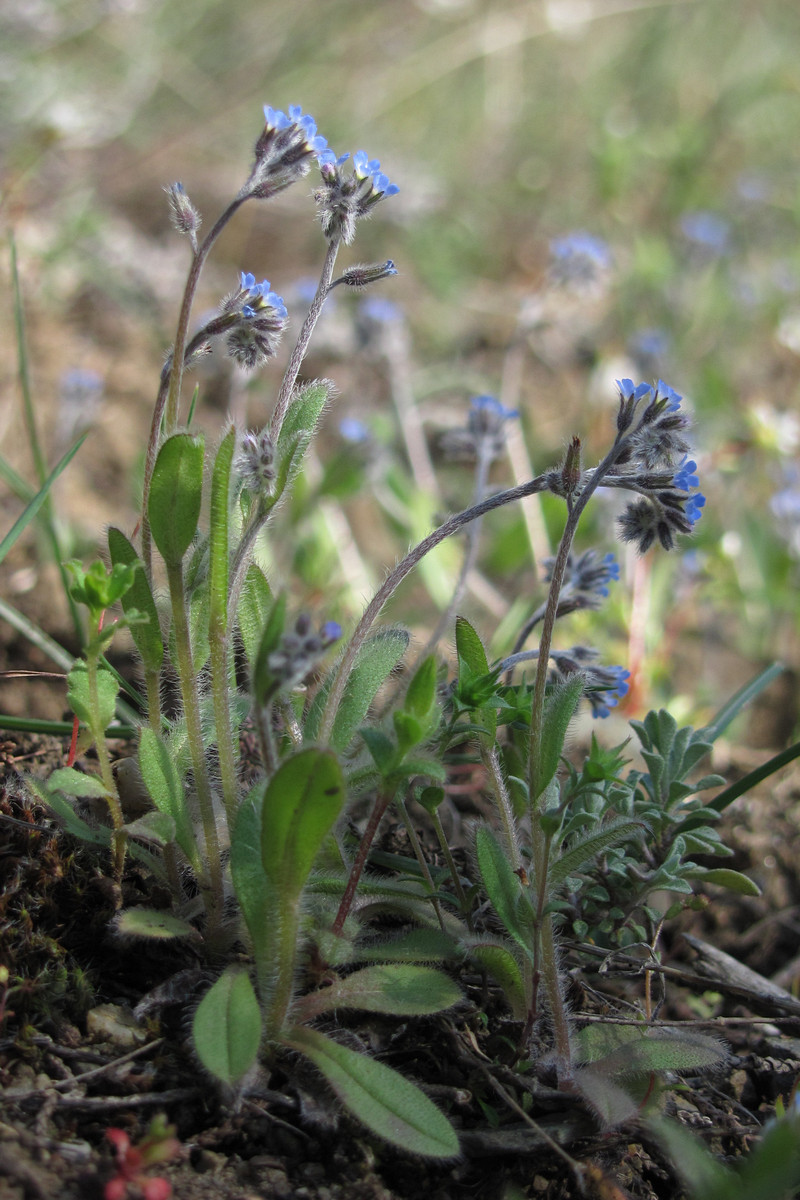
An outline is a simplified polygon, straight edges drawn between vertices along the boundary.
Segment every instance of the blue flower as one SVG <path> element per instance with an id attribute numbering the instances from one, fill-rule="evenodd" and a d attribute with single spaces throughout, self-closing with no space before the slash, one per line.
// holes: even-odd
<path id="1" fill-rule="evenodd" d="M 678 470 L 675 474 L 672 481 L 672 486 L 679 490 L 688 492 L 693 488 L 699 486 L 699 477 L 693 473 L 697 470 L 697 463 L 693 461 L 687 461 L 689 456 L 684 456 Z"/>
<path id="2" fill-rule="evenodd" d="M 730 223 L 718 214 L 707 210 L 699 210 L 685 213 L 680 217 L 680 229 L 687 239 L 703 249 L 715 255 L 722 255 L 728 249 L 730 234 Z"/>
<path id="3" fill-rule="evenodd" d="M 684 513 L 686 518 L 692 526 L 699 520 L 702 514 L 702 509 L 706 502 L 706 497 L 702 494 L 698 492 L 691 496 L 684 506 Z"/>
<path id="4" fill-rule="evenodd" d="M 503 420 L 518 418 L 520 414 L 518 409 L 510 409 L 504 406 L 496 397 L 487 394 L 483 394 L 473 398 L 471 401 L 471 408 L 477 412 L 482 411 Z"/>
<path id="5" fill-rule="evenodd" d="M 376 203 L 399 192 L 397 185 L 391 183 L 386 175 L 380 171 L 380 160 L 370 160 L 366 152 L 360 149 L 352 157 L 352 173 L 345 174 L 341 168 L 350 156 L 344 155 L 337 158 L 331 150 L 326 150 L 319 158 L 323 184 L 315 193 L 321 225 L 326 238 L 339 237 L 347 245 L 353 240 L 357 220 L 369 214 Z"/>
<path id="6" fill-rule="evenodd" d="M 388 299 L 377 296 L 371 296 L 362 301 L 359 307 L 359 312 L 362 317 L 381 324 L 397 322 L 404 318 L 403 310 L 400 305 Z"/>
<path id="7" fill-rule="evenodd" d="M 327 140 L 318 134 L 315 119 L 302 111 L 301 106 L 292 105 L 288 113 L 264 106 L 265 127 L 255 146 L 255 164 L 243 191 L 244 195 L 259 198 L 269 198 L 307 174 L 314 156 L 319 160 L 328 153 Z"/>
<path id="8" fill-rule="evenodd" d="M 266 308 L 274 309 L 274 316 L 276 320 L 285 321 L 288 317 L 288 312 L 282 298 L 277 293 L 270 291 L 270 284 L 268 280 L 256 283 L 254 274 L 241 272 L 240 277 L 242 291 L 246 293 L 243 297 L 242 315 L 247 318 L 251 318 Z"/>
<path id="9" fill-rule="evenodd" d="M 353 444 L 359 444 L 368 441 L 370 437 L 370 432 L 364 422 L 355 417 L 344 417 L 339 423 L 338 430 L 341 437 L 346 441 Z"/>
<path id="10" fill-rule="evenodd" d="M 683 397 L 661 380 L 659 379 L 656 391 L 658 400 L 667 402 L 663 409 L 664 412 L 669 413 L 676 412 L 680 407 Z"/>
<path id="11" fill-rule="evenodd" d="M 620 398 L 627 403 L 633 400 L 638 401 L 649 394 L 654 394 L 653 388 L 647 383 L 641 383 L 635 386 L 632 380 L 628 378 L 615 381 L 620 394 Z"/>
<path id="12" fill-rule="evenodd" d="M 583 230 L 578 230 L 550 241 L 550 253 L 555 260 L 576 262 L 582 259 L 586 263 L 600 269 L 608 268 L 612 262 L 612 256 L 608 244 L 602 239 Z"/>
<path id="13" fill-rule="evenodd" d="M 629 689 L 630 672 L 620 666 L 610 667 L 590 667 L 587 671 L 587 696 L 594 718 L 604 719 L 608 717 L 612 708 L 616 707 L 620 699 L 626 695 Z"/>

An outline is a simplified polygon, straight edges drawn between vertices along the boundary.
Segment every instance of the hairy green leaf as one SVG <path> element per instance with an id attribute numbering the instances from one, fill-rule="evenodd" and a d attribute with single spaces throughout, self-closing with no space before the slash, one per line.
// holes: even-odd
<path id="1" fill-rule="evenodd" d="M 527 897 L 523 892 L 523 885 L 519 877 L 513 870 L 494 832 L 485 826 L 481 826 L 476 833 L 476 856 L 481 877 L 490 900 L 507 931 L 531 959 L 533 943 L 533 910 Z"/>
<path id="2" fill-rule="evenodd" d="M 463 998 L 460 989 L 448 976 L 432 968 L 405 963 L 389 963 L 365 967 L 335 982 L 330 986 L 303 997 L 297 1004 L 297 1011 L 305 1021 L 322 1013 L 342 1008 L 405 1016 L 432 1014 L 450 1008 Z"/>
<path id="3" fill-rule="evenodd" d="M 246 972 L 233 968 L 226 971 L 205 995 L 195 1013 L 193 1024 L 193 1038 L 198 1056 L 205 1067 L 226 1085 L 234 1088 L 256 1061 L 262 1034 L 261 1014 L 252 984 Z"/>
<path id="4" fill-rule="evenodd" d="M 262 813 L 261 849 L 263 865 L 269 881 L 290 904 L 299 897 L 325 838 L 340 814 L 345 800 L 344 782 L 338 760 L 332 752 L 309 747 L 283 762 L 266 789 Z"/>
<path id="5" fill-rule="evenodd" d="M 441 1159 L 456 1158 L 459 1153 L 458 1138 L 449 1121 L 418 1087 L 387 1066 L 336 1043 L 314 1029 L 296 1027 L 290 1030 L 285 1040 L 289 1046 L 307 1056 L 326 1078 L 340 1099 L 366 1127 L 385 1140 L 400 1147 L 406 1153 Z"/>
<path id="6" fill-rule="evenodd" d="M 178 432 L 166 439 L 159 451 L 152 477 L 148 505 L 148 513 L 153 540 L 168 566 L 176 567 L 180 564 L 196 533 L 201 507 L 203 481 L 204 443 L 201 436 Z"/>
<path id="7" fill-rule="evenodd" d="M 410 637 L 405 630 L 389 628 L 366 640 L 359 650 L 334 722 L 330 743 L 332 748 L 341 752 L 346 750 L 362 723 L 372 702 L 380 687 L 405 653 Z M 306 720 L 304 734 L 306 741 L 314 741 L 318 735 L 321 720 L 333 676 L 332 672 L 318 691 Z"/>
<path id="8" fill-rule="evenodd" d="M 189 923 L 167 912 L 141 907 L 122 910 L 113 918 L 112 926 L 116 934 L 124 938 L 144 938 L 154 940 L 188 939 L 194 941 L 201 940 L 197 929 Z"/>
<path id="9" fill-rule="evenodd" d="M 562 683 L 558 684 L 546 700 L 542 730 L 541 755 L 538 762 L 532 764 L 532 792 L 531 801 L 535 802 L 555 777 L 561 756 L 568 727 L 575 714 L 584 689 L 584 680 L 580 674 L 575 673 Z"/>
<path id="10" fill-rule="evenodd" d="M 123 595 L 121 603 L 126 616 L 132 609 L 148 616 L 148 621 L 131 625 L 131 634 L 146 670 L 158 671 L 163 663 L 164 648 L 156 605 L 141 562 L 132 544 L 120 530 L 112 526 L 108 531 L 109 553 L 113 564 L 125 564 L 136 568 L 132 587 Z"/>
<path id="11" fill-rule="evenodd" d="M 641 838 L 648 828 L 643 821 L 620 818 L 606 823 L 597 831 L 588 834 L 582 839 L 574 843 L 550 865 L 548 883 L 551 888 L 557 887 L 574 872 L 578 871 L 589 861 L 617 845 L 637 837 Z"/>
<path id="12" fill-rule="evenodd" d="M 193 825 L 179 772 L 168 747 L 163 740 L 148 727 L 141 730 L 139 746 L 139 765 L 144 783 L 153 802 L 159 811 L 170 816 L 175 823 L 175 840 L 196 871 L 199 867 L 199 858 Z"/>
<path id="13" fill-rule="evenodd" d="M 56 769 L 49 777 L 47 783 L 49 788 L 54 788 L 76 797 L 96 797 L 105 798 L 108 793 L 100 777 L 87 775 L 73 768 Z"/>

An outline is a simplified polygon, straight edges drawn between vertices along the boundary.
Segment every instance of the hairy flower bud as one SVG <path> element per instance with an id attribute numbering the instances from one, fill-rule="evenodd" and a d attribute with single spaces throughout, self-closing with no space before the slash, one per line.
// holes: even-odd
<path id="1" fill-rule="evenodd" d="M 196 245 L 196 236 L 201 224 L 201 217 L 186 193 L 182 183 L 175 182 L 164 189 L 167 195 L 171 213 L 172 222 L 177 231 L 190 237 L 192 243 Z"/>

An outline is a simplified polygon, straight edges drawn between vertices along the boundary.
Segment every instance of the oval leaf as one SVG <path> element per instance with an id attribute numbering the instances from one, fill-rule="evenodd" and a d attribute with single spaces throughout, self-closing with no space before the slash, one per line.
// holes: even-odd
<path id="1" fill-rule="evenodd" d="M 180 432 L 168 438 L 161 447 L 155 465 L 149 493 L 148 512 L 153 539 L 165 562 L 170 566 L 176 567 L 180 564 L 196 533 L 201 508 L 204 458 L 204 445 L 202 437 Z"/>
<path id="2" fill-rule="evenodd" d="M 73 768 L 62 768 L 53 772 L 47 780 L 48 787 L 57 789 L 68 795 L 84 798 L 92 797 L 105 798 L 108 793 L 101 779 L 95 776 L 89 776 Z"/>
<path id="3" fill-rule="evenodd" d="M 252 984 L 246 972 L 230 969 L 221 976 L 203 998 L 195 1014 L 193 1025 L 193 1037 L 197 1053 L 204 1066 L 221 1081 L 231 1087 L 237 1084 L 256 1061 L 262 1035 L 261 1014 Z"/>
<path id="4" fill-rule="evenodd" d="M 339 816 L 345 801 L 344 781 L 338 761 L 332 752 L 311 748 L 299 752 L 282 764 L 268 785 L 264 798 L 261 837 L 262 862 L 270 883 L 289 904 L 300 895 L 324 839 Z"/>
<path id="5" fill-rule="evenodd" d="M 442 1011 L 455 1005 L 463 997 L 460 989 L 449 977 L 433 968 L 408 964 L 386 964 L 363 968 L 302 999 L 298 1006 L 306 1020 L 323 1012 L 344 1008 L 397 1015 L 426 1015 Z"/>
<path id="6" fill-rule="evenodd" d="M 450 1122 L 419 1088 L 397 1072 L 377 1061 L 334 1042 L 317 1031 L 302 1027 L 294 1027 L 286 1039 L 287 1044 L 307 1056 L 325 1077 L 339 1098 L 364 1125 L 377 1135 L 408 1153 L 441 1159 L 454 1158 L 459 1154 L 458 1138 Z"/>
<path id="7" fill-rule="evenodd" d="M 187 922 L 166 912 L 141 907 L 124 910 L 117 914 L 112 922 L 112 926 L 117 935 L 126 938 L 144 938 L 160 940 L 168 940 L 185 938 L 196 941 L 202 940 L 196 928 Z"/>

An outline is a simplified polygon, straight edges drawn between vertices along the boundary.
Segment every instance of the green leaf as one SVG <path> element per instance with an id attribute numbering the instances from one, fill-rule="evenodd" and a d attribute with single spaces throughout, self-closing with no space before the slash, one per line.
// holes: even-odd
<path id="1" fill-rule="evenodd" d="M 486 653 L 480 638 L 474 628 L 466 618 L 459 616 L 456 619 L 456 647 L 458 659 L 466 664 L 470 669 L 473 675 L 484 675 L 489 673 L 489 667 Z"/>
<path id="2" fill-rule="evenodd" d="M 548 880 L 549 887 L 554 888 L 563 883 L 566 878 L 583 867 L 587 862 L 611 848 L 636 837 L 640 838 L 648 830 L 644 821 L 619 818 L 606 823 L 596 832 L 591 833 L 581 840 L 575 843 L 550 864 Z"/>
<path id="3" fill-rule="evenodd" d="M 194 941 L 201 941 L 200 934 L 193 925 L 169 913 L 142 907 L 121 910 L 113 919 L 112 926 L 116 934 L 124 938 L 143 938 L 154 940 L 188 939 Z"/>
<path id="4" fill-rule="evenodd" d="M 265 623 L 273 602 L 272 593 L 263 571 L 255 564 L 251 564 L 247 572 L 237 608 L 237 618 L 240 634 L 248 662 L 252 671 Z"/>
<path id="5" fill-rule="evenodd" d="M 369 727 L 364 727 L 359 731 L 373 760 L 381 775 L 385 777 L 390 774 L 398 759 L 398 751 L 395 744 L 383 731 Z"/>
<path id="6" fill-rule="evenodd" d="M 358 948 L 354 956 L 355 961 L 368 962 L 414 962 L 439 961 L 460 958 L 464 955 L 456 939 L 438 929 L 415 929 L 397 938 Z"/>
<path id="7" fill-rule="evenodd" d="M 275 893 L 267 877 L 262 860 L 261 849 L 262 814 L 266 782 L 262 781 L 255 785 L 241 805 L 231 835 L 230 866 L 235 893 L 253 943 L 253 950 L 260 983 L 272 961 L 275 936 Z"/>
<path id="8" fill-rule="evenodd" d="M 458 1138 L 449 1121 L 418 1087 L 387 1066 L 336 1043 L 316 1030 L 295 1026 L 285 1039 L 288 1045 L 307 1056 L 326 1078 L 339 1098 L 368 1129 L 385 1140 L 399 1147 L 406 1153 L 441 1159 L 452 1159 L 459 1155 Z"/>
<path id="9" fill-rule="evenodd" d="M 127 614 L 132 610 L 138 610 L 149 618 L 147 622 L 132 624 L 131 634 L 146 670 L 159 671 L 163 661 L 164 648 L 156 605 L 141 562 L 132 544 L 120 530 L 112 526 L 108 531 L 109 553 L 113 564 L 124 564 L 136 568 L 132 585 L 122 598 L 123 611 Z"/>
<path id="10" fill-rule="evenodd" d="M 726 868 L 696 868 L 685 873 L 687 878 L 696 880 L 701 883 L 709 883 L 726 888 L 741 895 L 754 896 L 761 896 L 761 890 L 755 882 L 745 875 L 735 870 Z"/>
<path id="11" fill-rule="evenodd" d="M 312 382 L 300 389 L 292 399 L 281 426 L 276 443 L 275 454 L 277 473 L 274 495 L 275 500 L 279 499 L 286 488 L 290 485 L 300 469 L 304 455 L 314 435 L 321 415 L 330 395 L 332 384 L 326 380 Z"/>
<path id="12" fill-rule="evenodd" d="M 200 863 L 192 820 L 179 773 L 166 742 L 147 726 L 141 730 L 139 746 L 139 765 L 144 783 L 151 798 L 159 811 L 170 816 L 175 824 L 175 839 L 191 864 L 198 870 Z"/>
<path id="13" fill-rule="evenodd" d="M 639 1100 L 599 1070 L 588 1068 L 575 1070 L 572 1077 L 573 1083 L 594 1112 L 603 1127 L 609 1129 L 620 1125 L 636 1116 L 640 1108 Z"/>
<path id="14" fill-rule="evenodd" d="M 176 829 L 175 822 L 171 816 L 167 813 L 156 811 L 146 813 L 141 817 L 132 822 L 125 824 L 123 828 L 128 837 L 137 838 L 162 847 L 174 842 Z"/>
<path id="15" fill-rule="evenodd" d="M 26 785 L 37 797 L 45 805 L 58 817 L 69 834 L 90 844 L 107 847 L 111 844 L 111 830 L 105 827 L 93 827 L 76 814 L 71 804 L 57 791 L 50 791 L 48 787 L 26 776 Z"/>
<path id="16" fill-rule="evenodd" d="M 727 1047 L 719 1041 L 706 1035 L 683 1029 L 655 1028 L 620 1041 L 616 1048 L 610 1048 L 600 1058 L 597 1054 L 598 1043 L 596 1034 L 592 1062 L 598 1072 L 611 1077 L 621 1077 L 655 1072 L 710 1069 L 724 1065 L 730 1057 Z"/>
<path id="17" fill-rule="evenodd" d="M 532 802 L 536 802 L 556 775 L 563 750 L 564 742 L 569 724 L 573 718 L 584 689 L 584 679 L 579 673 L 575 673 L 562 683 L 557 685 L 547 699 L 543 716 L 541 754 L 538 762 L 532 764 Z"/>
<path id="18" fill-rule="evenodd" d="M 776 755 L 756 769 L 731 785 L 709 802 L 706 807 L 720 813 L 736 799 L 750 791 L 759 783 L 782 768 L 800 755 L 800 741 Z"/>
<path id="19" fill-rule="evenodd" d="M 88 436 L 88 430 L 78 440 L 64 455 L 50 474 L 45 480 L 37 493 L 30 499 L 25 508 L 0 543 L 0 562 L 2 562 L 10 550 L 36 515 L 47 497 L 53 484 L 71 461 Z"/>
<path id="20" fill-rule="evenodd" d="M 429 719 L 436 706 L 437 682 L 438 670 L 436 656 L 430 655 L 424 660 L 416 671 L 407 690 L 403 707 L 406 712 L 416 717 L 423 724 Z"/>
<path id="21" fill-rule="evenodd" d="M 297 1004 L 297 1011 L 305 1021 L 322 1013 L 341 1008 L 405 1016 L 427 1015 L 451 1008 L 463 998 L 461 991 L 449 977 L 433 968 L 408 964 L 391 963 L 362 968 L 324 988 L 302 998 Z"/>
<path id="22" fill-rule="evenodd" d="M 74 664 L 67 677 L 68 682 L 67 699 L 71 709 L 82 723 L 93 730 L 93 719 L 90 701 L 88 669 L 85 662 L 79 661 Z M 119 690 L 117 680 L 110 670 L 101 665 L 97 669 L 97 684 L 99 711 L 98 716 L 101 729 L 105 730 L 114 718 L 117 696 Z"/>
<path id="23" fill-rule="evenodd" d="M 647 1126 L 665 1150 L 668 1158 L 683 1181 L 690 1189 L 694 1200 L 755 1200 L 755 1192 L 744 1194 L 736 1174 L 707 1150 L 700 1138 L 689 1133 L 677 1120 L 654 1116 L 647 1121 Z M 769 1200 L 766 1194 L 758 1193 L 760 1200 Z"/>
<path id="24" fill-rule="evenodd" d="M 96 797 L 105 798 L 108 794 L 105 786 L 99 777 L 87 775 L 73 768 L 62 768 L 53 772 L 47 780 L 48 789 L 57 789 L 69 795 L 82 798 L 89 797 Z"/>
<path id="25" fill-rule="evenodd" d="M 204 455 L 204 444 L 202 436 L 178 433 L 169 437 L 160 448 L 154 469 L 149 493 L 148 512 L 153 540 L 168 566 L 177 567 L 191 544 L 197 530 L 202 498 Z"/>
<path id="26" fill-rule="evenodd" d="M 231 472 L 236 440 L 236 427 L 230 426 L 218 449 L 212 475 L 209 526 L 209 627 L 218 629 L 223 636 L 226 629 L 228 617 L 227 611 L 228 599 L 230 498 Z"/>
<path id="27" fill-rule="evenodd" d="M 529 1015 L 521 969 L 517 960 L 507 947 L 497 943 L 487 941 L 471 945 L 469 949 L 470 957 L 491 975 L 502 990 L 515 1020 L 523 1020 Z"/>
<path id="28" fill-rule="evenodd" d="M 346 798 L 343 778 L 337 758 L 331 751 L 310 748 L 299 752 L 283 762 L 267 787 L 263 805 L 261 840 L 262 862 L 269 881 L 288 904 L 299 897 L 325 838 L 340 814 Z"/>
<path id="29" fill-rule="evenodd" d="M 365 718 L 369 707 L 380 687 L 405 653 L 410 637 L 406 630 L 388 628 L 366 640 L 359 650 L 334 721 L 330 744 L 333 749 L 342 752 L 346 750 Z M 304 736 L 306 741 L 313 741 L 318 736 L 321 719 L 333 676 L 332 672 L 317 693 L 305 723 Z"/>
<path id="30" fill-rule="evenodd" d="M 482 825 L 476 833 L 476 858 L 485 889 L 498 916 L 508 932 L 532 960 L 534 914 L 529 900 L 523 892 L 522 882 L 511 866 L 504 851 L 492 830 Z"/>
<path id="31" fill-rule="evenodd" d="M 209 1071 L 229 1087 L 234 1087 L 254 1064 L 258 1054 L 262 1033 L 261 1014 L 252 984 L 246 972 L 233 968 L 226 971 L 204 996 L 195 1014 L 193 1024 L 193 1040 L 200 1060 Z"/>

